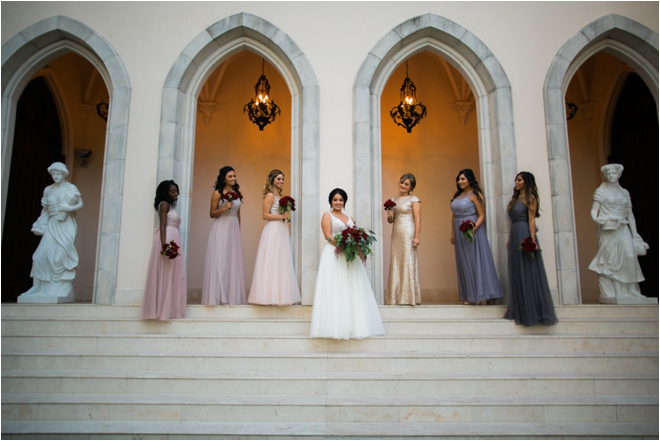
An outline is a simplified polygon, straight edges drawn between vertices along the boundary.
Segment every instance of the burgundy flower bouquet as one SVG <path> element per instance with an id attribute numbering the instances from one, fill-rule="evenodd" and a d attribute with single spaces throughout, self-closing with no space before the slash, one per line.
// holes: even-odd
<path id="1" fill-rule="evenodd" d="M 180 247 L 173 241 L 169 241 L 171 242 L 167 244 L 163 244 L 161 254 L 169 258 L 170 260 L 174 259 L 180 255 L 178 251 Z"/>
<path id="2" fill-rule="evenodd" d="M 517 250 L 523 251 L 529 255 L 530 259 L 534 259 L 536 251 L 540 252 L 542 251 L 534 241 L 531 237 L 528 237 L 523 240 Z"/>
<path id="3" fill-rule="evenodd" d="M 231 191 L 226 193 L 221 194 L 221 199 L 226 201 L 231 202 L 235 200 L 240 199 L 240 195 L 235 192 Z M 231 213 L 231 208 L 227 209 L 227 213 Z"/>
<path id="4" fill-rule="evenodd" d="M 476 226 L 473 221 L 469 220 L 465 220 L 467 221 L 463 221 L 459 227 L 459 231 L 463 233 L 463 236 L 469 240 L 470 242 L 474 242 L 476 238 L 473 230 Z"/>
<path id="5" fill-rule="evenodd" d="M 388 199 L 384 204 L 384 209 L 387 210 L 394 208 L 396 205 L 396 203 L 390 199 Z"/>
<path id="6" fill-rule="evenodd" d="M 344 256 L 348 262 L 354 261 L 356 256 L 360 257 L 361 261 L 365 264 L 368 256 L 372 255 L 371 244 L 376 241 L 375 234 L 371 229 L 367 231 L 363 228 L 353 226 L 345 229 L 339 234 L 335 235 L 336 246 L 335 253 L 337 257 Z"/>
<path id="7" fill-rule="evenodd" d="M 289 213 L 296 210 L 296 205 L 295 201 L 292 197 L 288 196 L 285 196 L 279 199 L 279 210 L 280 214 Z M 290 222 L 290 217 L 286 219 L 286 222 Z"/>

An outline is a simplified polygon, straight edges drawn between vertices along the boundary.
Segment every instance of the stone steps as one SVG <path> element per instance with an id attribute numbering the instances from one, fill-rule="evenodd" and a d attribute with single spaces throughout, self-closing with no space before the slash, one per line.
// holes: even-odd
<path id="1" fill-rule="evenodd" d="M 387 352 L 404 353 L 427 352 L 492 352 L 505 351 L 511 353 L 591 351 L 603 352 L 622 351 L 659 351 L 659 342 L 657 336 L 646 334 L 576 334 L 568 335 L 546 334 L 513 334 L 514 328 L 511 334 L 498 336 L 473 334 L 469 335 L 403 335 L 389 334 L 384 338 L 373 338 L 356 341 L 340 341 L 328 339 L 312 339 L 299 335 L 236 335 L 198 334 L 194 335 L 172 334 L 88 334 L 84 335 L 70 334 L 36 334 L 16 333 L 2 336 L 2 349 L 10 351 L 56 350 L 79 351 L 151 351 L 166 350 L 175 352 L 218 351 L 243 351 L 280 352 L 300 351 L 311 352 Z"/>
<path id="2" fill-rule="evenodd" d="M 137 421 L 8 421 L 2 420 L 2 432 L 23 435 L 37 435 L 44 434 L 48 437 L 56 435 L 58 439 L 79 439 L 85 436 L 95 439 L 101 437 L 114 439 L 125 438 L 129 434 L 136 438 L 151 437 L 170 439 L 180 439 L 194 437 L 198 439 L 238 438 L 297 439 L 323 438 L 394 439 L 407 439 L 420 438 L 424 439 L 461 438 L 511 439 L 550 438 L 586 439 L 641 438 L 658 439 L 658 424 L 654 422 L 648 423 L 602 423 L 568 422 L 550 423 L 528 422 L 491 422 L 484 424 L 476 424 L 472 422 L 419 422 L 411 423 L 385 422 L 368 423 L 298 422 L 252 422 L 160 421 L 145 420 Z"/>
<path id="3" fill-rule="evenodd" d="M 505 352 L 455 353 L 382 353 L 378 352 L 360 353 L 282 352 L 263 353 L 259 352 L 189 352 L 179 353 L 171 351 L 134 353 L 126 351 L 118 352 L 96 351 L 44 351 L 14 352 L 4 350 L 2 354 L 2 370 L 73 370 L 160 371 L 195 371 L 237 373 L 246 372 L 397 372 L 405 374 L 415 372 L 533 372 L 537 373 L 556 372 L 646 372 L 658 369 L 658 352 L 555 352 L 511 353 Z"/>
<path id="4" fill-rule="evenodd" d="M 8 318 L 2 320 L 2 334 L 27 333 L 88 334 L 92 333 L 133 334 L 150 334 L 157 333 L 180 334 L 252 335 L 257 334 L 281 335 L 308 335 L 310 327 L 309 319 L 184 319 L 167 322 L 148 322 L 137 319 L 117 318 Z M 498 335 L 511 334 L 516 325 L 512 322 L 501 319 L 467 319 L 417 319 L 413 320 L 391 319 L 384 319 L 386 333 L 398 334 L 457 335 L 483 334 Z M 518 327 L 514 332 L 522 334 L 658 334 L 658 318 L 627 319 L 601 318 L 590 319 L 566 319 L 551 327 Z"/>
<path id="5" fill-rule="evenodd" d="M 371 422 L 382 421 L 409 423 L 428 421 L 459 422 L 575 422 L 623 422 L 658 421 L 658 397 L 638 395 L 610 395 L 535 396 L 519 395 L 471 396 L 425 396 L 413 397 L 396 395 L 362 396 L 231 395 L 118 394 L 3 394 L 2 406 L 10 406 L 11 411 L 3 413 L 3 421 L 20 420 L 26 421 L 89 420 L 128 420 L 161 419 L 165 421 L 232 421 L 285 422 L 294 419 L 299 422 Z"/>

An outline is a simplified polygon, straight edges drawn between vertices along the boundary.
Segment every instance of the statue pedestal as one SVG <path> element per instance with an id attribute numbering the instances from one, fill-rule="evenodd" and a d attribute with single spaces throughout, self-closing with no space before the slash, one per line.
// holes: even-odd
<path id="1" fill-rule="evenodd" d="M 55 285 L 42 281 L 40 283 L 18 297 L 17 303 L 53 304 L 64 303 L 73 303 L 75 300 L 75 296 L 72 283 L 71 282 Z"/>
<path id="2" fill-rule="evenodd" d="M 19 296 L 16 303 L 25 303 L 44 304 L 73 303 L 75 300 L 75 296 L 73 292 L 71 294 L 65 297 L 60 297 L 45 295 L 40 295 L 36 294 L 27 296 L 23 295 Z"/>
<path id="3" fill-rule="evenodd" d="M 604 304 L 627 305 L 658 305 L 658 298 L 653 298 L 642 296 L 628 296 L 610 297 L 606 297 L 600 294 L 599 299 L 599 303 Z"/>

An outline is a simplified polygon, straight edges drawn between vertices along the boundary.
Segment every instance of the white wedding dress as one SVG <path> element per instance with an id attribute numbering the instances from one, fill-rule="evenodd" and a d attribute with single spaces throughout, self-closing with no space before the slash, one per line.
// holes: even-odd
<path id="1" fill-rule="evenodd" d="M 335 246 L 327 243 L 322 252 L 317 275 L 311 323 L 310 338 L 359 339 L 376 335 L 384 335 L 385 331 L 375 298 L 364 266 L 359 259 L 348 263 L 343 255 L 338 257 L 335 254 Z M 330 213 L 333 236 L 340 233 L 348 226 L 353 226 L 353 221 L 350 217 L 347 225 Z"/>

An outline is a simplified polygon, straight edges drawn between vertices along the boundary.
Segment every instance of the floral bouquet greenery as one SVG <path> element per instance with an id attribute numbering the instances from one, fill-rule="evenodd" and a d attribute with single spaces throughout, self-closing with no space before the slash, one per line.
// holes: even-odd
<path id="1" fill-rule="evenodd" d="M 357 255 L 365 265 L 367 257 L 372 254 L 371 245 L 377 240 L 373 231 L 354 226 L 344 229 L 340 234 L 335 235 L 336 246 L 335 253 L 337 257 L 344 256 L 348 262 L 353 262 Z"/>

